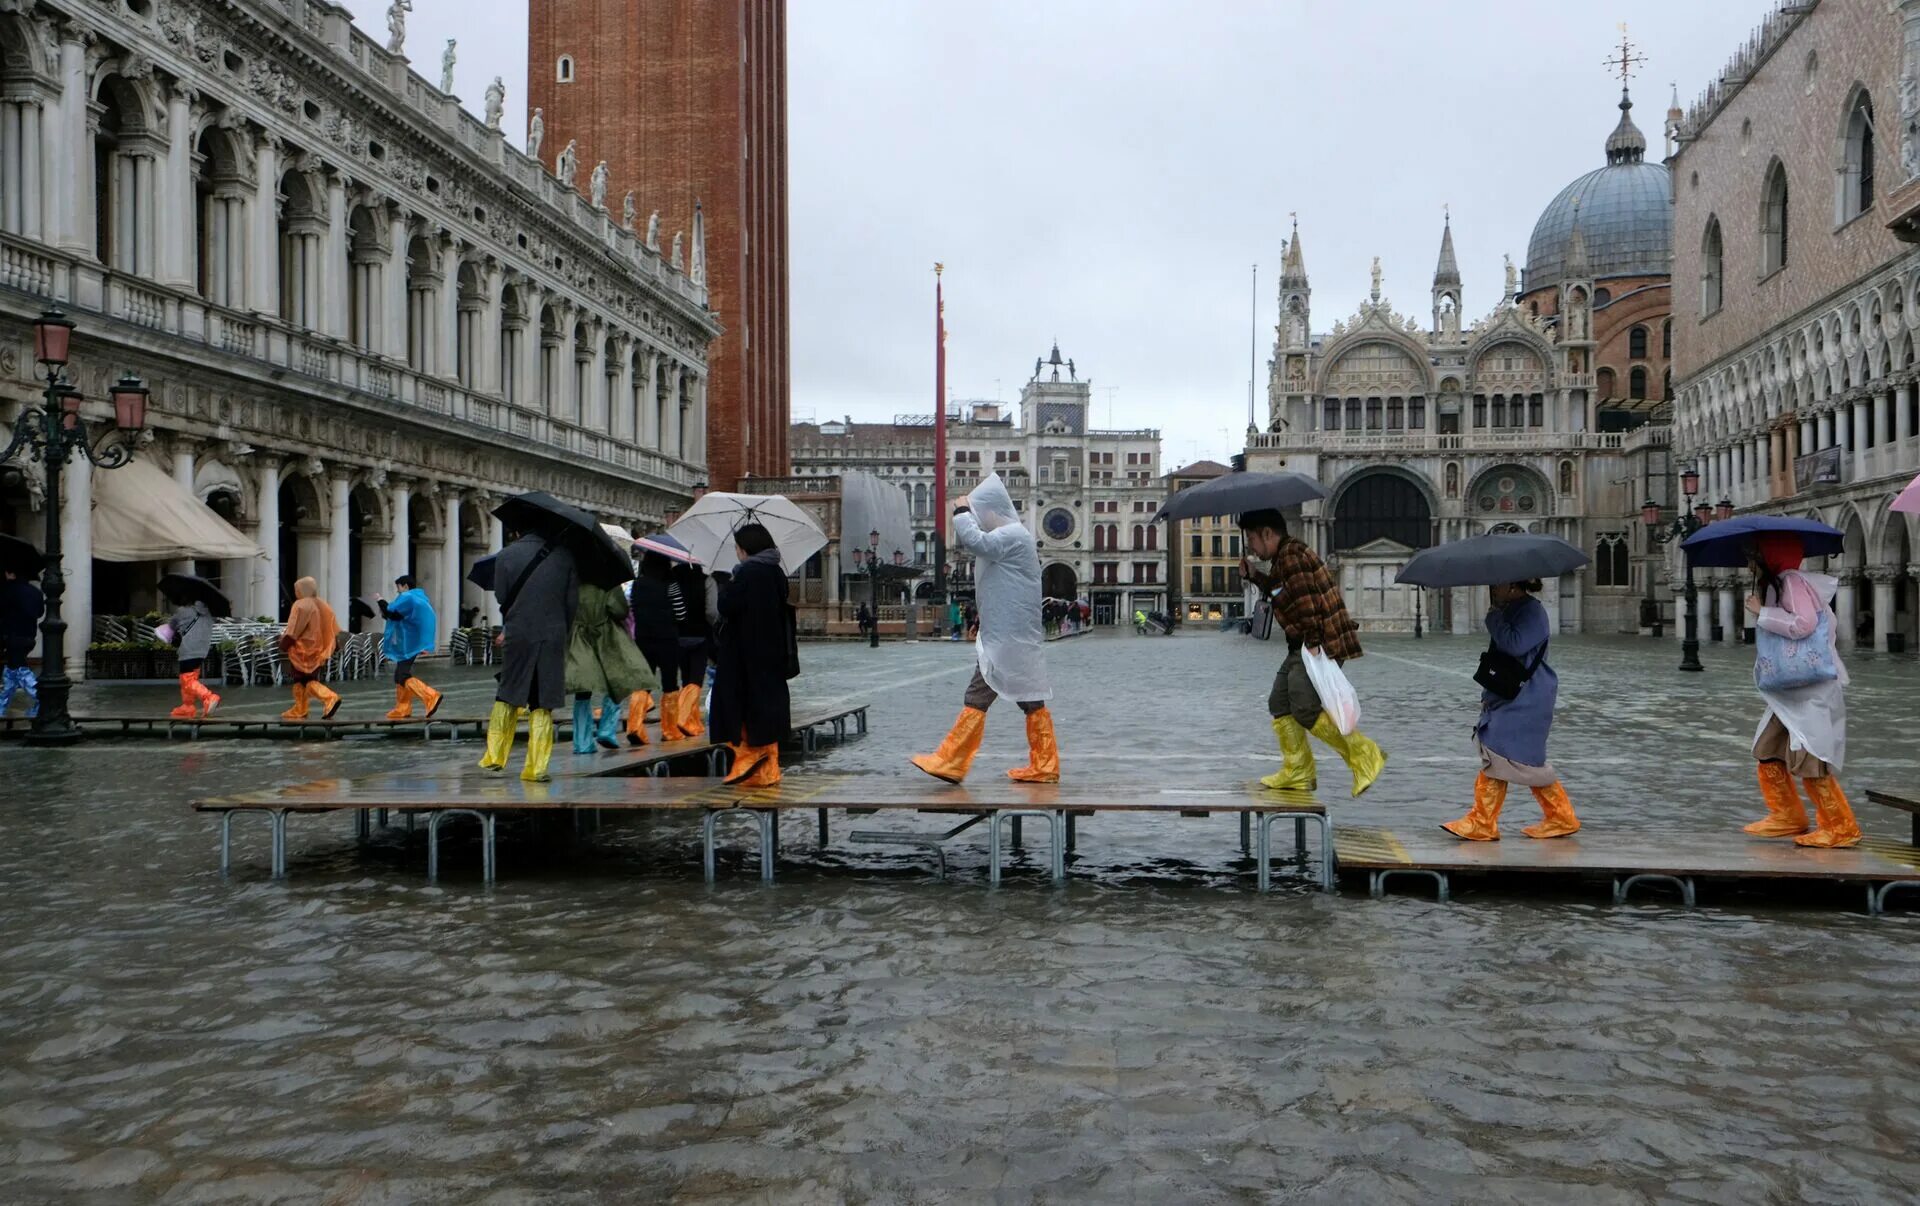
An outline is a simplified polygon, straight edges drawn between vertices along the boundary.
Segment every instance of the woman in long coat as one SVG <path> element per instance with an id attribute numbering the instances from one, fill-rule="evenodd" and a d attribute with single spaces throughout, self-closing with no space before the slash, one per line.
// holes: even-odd
<path id="1" fill-rule="evenodd" d="M 678 634 L 669 591 L 673 568 L 667 558 L 656 552 L 642 550 L 637 578 L 631 583 L 629 611 L 631 616 L 634 643 L 659 680 L 655 689 L 661 702 L 660 719 L 662 740 L 674 741 L 687 736 L 679 723 L 678 692 L 680 687 Z M 627 738 L 631 745 L 646 744 L 644 721 L 652 702 L 645 690 L 628 700 Z"/>
<path id="2" fill-rule="evenodd" d="M 1547 741 L 1557 694 L 1557 676 L 1545 658 L 1552 628 L 1545 608 L 1534 595 L 1543 585 L 1536 580 L 1491 587 L 1491 606 L 1485 622 L 1493 647 L 1532 670 L 1512 700 L 1483 690 L 1482 708 L 1474 734 L 1482 768 L 1476 781 L 1473 805 L 1466 815 L 1441 827 L 1465 840 L 1498 841 L 1498 821 L 1509 783 L 1530 788 L 1544 815 L 1542 823 L 1522 829 L 1528 838 L 1558 838 L 1578 831 L 1580 824 L 1565 790 L 1547 759 Z"/>
<path id="3" fill-rule="evenodd" d="M 553 711 L 564 699 L 566 651 L 578 602 L 578 570 L 571 551 L 556 539 L 528 533 L 514 538 L 495 559 L 495 594 L 500 604 L 503 626 L 504 656 L 496 696 L 489 718 L 486 748 L 479 765 L 486 770 L 505 770 L 516 731 L 516 710 L 528 708 L 528 748 L 521 774 L 522 781 L 546 782 L 554 734 Z"/>
<path id="4" fill-rule="evenodd" d="M 787 681 L 787 633 L 788 579 L 773 541 L 764 526 L 747 522 L 734 533 L 741 560 L 718 598 L 720 620 L 715 682 L 711 704 L 711 730 L 716 739 L 726 738 L 735 756 L 725 781 L 755 787 L 779 783 L 778 745 L 790 730 L 790 704 Z"/>
<path id="5" fill-rule="evenodd" d="M 293 671 L 293 706 L 281 714 L 284 720 L 305 720 L 309 714 L 309 700 L 318 698 L 323 704 L 323 719 L 331 719 L 340 706 L 342 698 L 319 679 L 319 675 L 333 651 L 339 630 L 337 619 L 330 606 L 317 596 L 317 581 L 311 577 L 302 577 L 294 585 L 295 600 L 280 638 L 280 646 Z"/>
<path id="6" fill-rule="evenodd" d="M 579 603 L 570 635 L 566 661 L 566 685 L 574 700 L 573 752 L 577 754 L 592 753 L 595 742 L 607 749 L 617 748 L 616 734 L 620 703 L 633 694 L 658 689 L 659 680 L 624 629 L 629 604 L 621 590 L 582 583 L 579 588 Z M 597 696 L 603 701 L 596 730 L 592 701 Z"/>
<path id="7" fill-rule="evenodd" d="M 1802 572 L 1803 545 L 1793 533 L 1762 533 L 1749 564 L 1758 589 L 1746 601 L 1747 610 L 1756 617 L 1756 686 L 1761 681 L 1759 658 L 1781 664 L 1796 660 L 1819 668 L 1817 680 L 1798 687 L 1759 687 L 1766 706 L 1752 746 L 1768 817 L 1745 826 L 1746 832 L 1763 837 L 1793 837 L 1797 845 L 1816 847 L 1851 847 L 1862 839 L 1858 823 L 1836 776 L 1844 765 L 1846 740 L 1845 689 L 1850 679 L 1835 646 L 1836 625 L 1830 603 L 1838 584 L 1830 575 Z M 1815 807 L 1817 827 L 1811 826 L 1793 784 L 1796 777 Z"/>

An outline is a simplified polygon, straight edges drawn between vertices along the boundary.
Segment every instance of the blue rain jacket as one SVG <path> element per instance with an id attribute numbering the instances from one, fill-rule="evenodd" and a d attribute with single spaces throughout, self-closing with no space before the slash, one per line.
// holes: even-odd
<path id="1" fill-rule="evenodd" d="M 382 643 L 383 654 L 391 661 L 404 661 L 432 651 L 434 647 L 437 620 L 435 612 L 425 592 L 416 587 L 407 590 L 387 603 L 387 618 Z"/>

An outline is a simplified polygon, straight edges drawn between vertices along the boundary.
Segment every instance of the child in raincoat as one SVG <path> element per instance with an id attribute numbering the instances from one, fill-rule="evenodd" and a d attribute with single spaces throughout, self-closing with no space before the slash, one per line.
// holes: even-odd
<path id="1" fill-rule="evenodd" d="M 980 628 L 977 650 L 978 664 L 963 697 L 963 709 L 936 752 L 912 757 L 914 766 L 952 784 L 963 780 L 982 741 L 987 708 L 1002 694 L 1014 699 L 1025 715 L 1030 757 L 1028 766 L 1006 772 L 1016 782 L 1058 783 L 1060 753 L 1047 701 L 1052 696 L 1043 656 L 1041 571 L 1033 537 L 1023 524 L 998 473 L 988 475 L 956 510 L 952 521 L 954 546 L 975 557 Z"/>
<path id="2" fill-rule="evenodd" d="M 1533 669 L 1511 701 L 1491 691 L 1483 691 L 1481 712 L 1475 728 L 1475 745 L 1481 764 L 1469 813 L 1441 827 L 1464 840 L 1491 841 L 1499 839 L 1498 821 L 1509 783 L 1529 787 L 1543 812 L 1543 821 L 1522 831 L 1530 838 L 1546 839 L 1571 835 L 1581 827 L 1566 792 L 1545 754 L 1557 695 L 1557 675 L 1545 659 L 1551 631 L 1549 616 L 1535 594 L 1543 586 L 1538 579 L 1490 587 L 1490 608 L 1484 621 L 1493 647 Z"/>
<path id="3" fill-rule="evenodd" d="M 220 702 L 220 697 L 201 681 L 202 666 L 212 647 L 214 618 L 206 604 L 197 599 L 181 605 L 171 614 L 168 623 L 172 641 L 177 647 L 178 661 L 177 668 L 181 703 L 170 711 L 171 718 L 185 720 L 208 717 Z"/>
<path id="4" fill-rule="evenodd" d="M 380 611 L 386 622 L 382 643 L 383 655 L 394 664 L 395 707 L 386 714 L 389 720 L 411 719 L 415 699 L 425 706 L 424 718 L 432 719 L 441 702 L 441 694 L 414 675 L 415 659 L 433 649 L 437 618 L 427 595 L 416 586 L 411 574 L 400 574 L 393 583 L 400 591 L 392 601 L 378 600 Z"/>
<path id="5" fill-rule="evenodd" d="M 341 697 L 320 681 L 319 675 L 333 652 L 339 628 L 335 614 L 325 602 L 317 597 L 317 581 L 310 576 L 295 581 L 295 598 L 279 643 L 293 671 L 293 706 L 282 714 L 282 719 L 291 721 L 304 720 L 309 717 L 309 700 L 317 698 L 323 703 L 323 719 L 331 719 L 342 703 Z"/>
<path id="6" fill-rule="evenodd" d="M 573 753 L 592 753 L 596 744 L 608 749 L 617 748 L 620 703 L 639 693 L 658 691 L 661 682 L 624 628 L 629 604 L 623 591 L 582 582 L 578 589 L 578 607 L 570 633 L 566 662 L 566 687 L 573 697 Z M 596 726 L 592 701 L 597 697 L 602 701 Z"/>
<path id="7" fill-rule="evenodd" d="M 1839 584 L 1828 574 L 1802 572 L 1803 546 L 1797 533 L 1761 532 L 1749 560 L 1757 590 L 1745 602 L 1756 623 L 1756 685 L 1761 680 L 1758 659 L 1799 657 L 1832 665 L 1833 676 L 1798 687 L 1758 688 L 1766 706 L 1751 747 L 1758 764 L 1758 781 L 1769 815 L 1744 827 L 1746 832 L 1761 837 L 1793 837 L 1797 845 L 1813 847 L 1851 847 L 1861 840 L 1860 828 L 1836 776 L 1844 765 L 1846 738 L 1845 690 L 1850 678 L 1835 646 L 1836 623 L 1830 604 Z M 1796 778 L 1815 807 L 1815 824 L 1811 825 L 1793 784 Z"/>

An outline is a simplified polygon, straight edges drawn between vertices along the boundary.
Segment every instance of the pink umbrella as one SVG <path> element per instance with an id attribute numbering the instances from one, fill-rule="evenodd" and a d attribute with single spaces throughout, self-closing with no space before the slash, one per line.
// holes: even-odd
<path id="1" fill-rule="evenodd" d="M 1891 505 L 1893 511 L 1920 515 L 1920 476 L 1918 476 L 1904 488 Z"/>

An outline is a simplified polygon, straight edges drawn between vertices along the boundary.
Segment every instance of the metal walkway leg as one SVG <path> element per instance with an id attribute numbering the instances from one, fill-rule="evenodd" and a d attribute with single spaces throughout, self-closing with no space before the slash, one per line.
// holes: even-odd
<path id="1" fill-rule="evenodd" d="M 752 808 L 737 805 L 708 810 L 702 821 L 704 870 L 706 882 L 713 883 L 716 877 L 716 826 L 721 817 L 732 815 L 753 818 L 758 824 L 760 842 L 761 880 L 769 883 L 774 881 L 774 868 L 777 810 Z"/>
<path id="2" fill-rule="evenodd" d="M 1662 883 L 1671 885 L 1680 891 L 1684 907 L 1695 908 L 1695 893 L 1694 882 L 1691 877 L 1652 873 L 1642 873 L 1614 880 L 1613 902 L 1616 906 L 1625 903 L 1634 887 L 1642 883 Z"/>
<path id="3" fill-rule="evenodd" d="M 496 880 L 496 818 L 494 812 L 460 808 L 430 811 L 427 818 L 428 846 L 428 882 L 437 882 L 439 865 L 438 848 L 439 828 L 443 821 L 454 816 L 470 816 L 481 824 L 483 855 L 483 881 L 491 886 Z"/>
<path id="4" fill-rule="evenodd" d="M 1900 889 L 1920 889 L 1920 880 L 1900 880 L 1887 882 L 1876 888 L 1870 885 L 1868 889 L 1870 914 L 1876 916 L 1885 912 L 1887 897 L 1894 891 Z M 1920 826 L 1920 814 L 1916 814 L 1916 824 Z"/>
<path id="5" fill-rule="evenodd" d="M 286 810 L 264 807 L 231 809 L 221 814 L 220 867 L 222 877 L 231 873 L 231 829 L 233 817 L 241 813 L 260 813 L 268 816 L 270 823 L 270 864 L 272 877 L 277 879 L 286 877 L 287 855 L 286 832 Z"/>
<path id="6" fill-rule="evenodd" d="M 1318 825 L 1321 844 L 1321 856 L 1318 880 L 1322 891 L 1331 892 L 1336 890 L 1330 822 L 1326 816 L 1319 814 L 1301 814 L 1274 812 L 1260 812 L 1257 819 L 1256 852 L 1258 890 L 1263 893 L 1270 891 L 1272 863 L 1272 827 L 1276 822 L 1290 817 L 1295 823 L 1296 859 L 1302 869 L 1306 866 L 1305 828 L 1308 821 Z M 1444 878 L 1441 882 L 1441 900 L 1446 899 Z"/>
<path id="7" fill-rule="evenodd" d="M 990 867 L 990 884 L 997 887 L 1001 881 L 1002 859 L 1002 820 L 1011 820 L 1017 829 L 1021 819 L 1029 817 L 1048 822 L 1051 842 L 1050 858 L 1052 878 L 1057 885 L 1065 881 L 1065 825 L 1064 810 L 1002 809 L 993 811 L 990 820 L 989 843 Z"/>
<path id="8" fill-rule="evenodd" d="M 1449 881 L 1446 873 L 1422 868 L 1394 868 L 1370 872 L 1370 895 L 1376 898 L 1384 897 L 1387 882 L 1394 876 L 1422 876 L 1431 878 L 1437 884 L 1437 899 L 1439 903 L 1448 903 L 1450 899 Z"/>

